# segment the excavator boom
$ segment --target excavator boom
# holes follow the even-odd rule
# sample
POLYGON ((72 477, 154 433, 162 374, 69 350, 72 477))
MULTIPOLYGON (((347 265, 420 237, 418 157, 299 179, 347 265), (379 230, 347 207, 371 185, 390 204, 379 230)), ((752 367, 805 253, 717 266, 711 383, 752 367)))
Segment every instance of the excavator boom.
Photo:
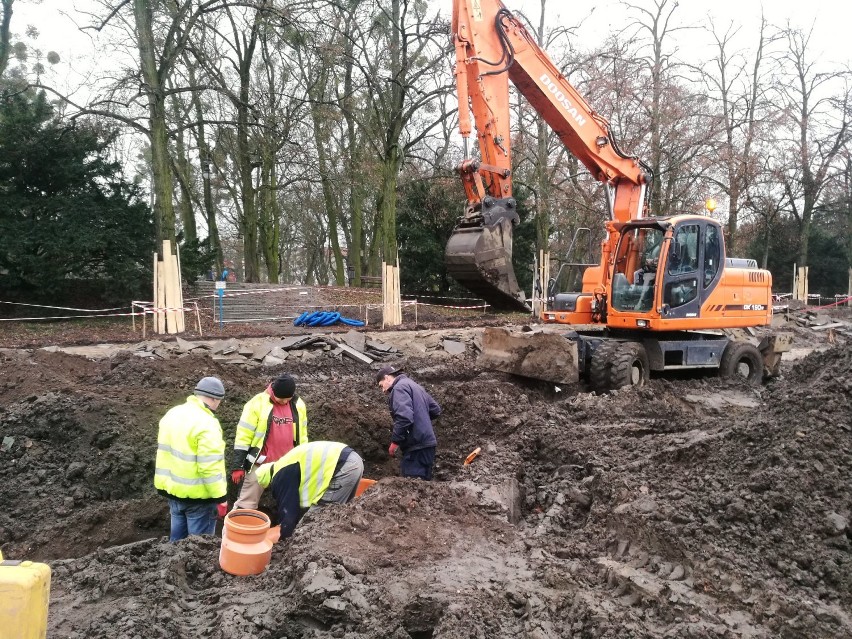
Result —
POLYGON ((456 56, 455 76, 459 101, 460 130, 467 155, 472 111, 476 129, 480 160, 467 157, 458 168, 467 196, 467 207, 446 247, 446 262, 450 275, 498 309, 528 310, 512 266, 512 232, 520 220, 512 196, 511 129, 508 84, 510 80, 574 155, 582 162, 595 178, 607 184, 610 189, 608 200, 612 220, 622 222, 641 217, 647 174, 638 160, 621 152, 611 134, 608 122, 594 111, 560 72, 518 19, 498 0, 454 0, 452 30, 456 56))

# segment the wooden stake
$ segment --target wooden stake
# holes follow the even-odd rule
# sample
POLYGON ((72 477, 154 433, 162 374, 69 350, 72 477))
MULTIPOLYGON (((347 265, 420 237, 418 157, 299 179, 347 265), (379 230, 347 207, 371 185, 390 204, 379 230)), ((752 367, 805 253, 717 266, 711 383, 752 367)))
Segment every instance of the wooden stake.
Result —
POLYGON ((200 314, 199 307, 197 302, 198 301, 194 302, 196 318, 197 322, 197 328, 199 336, 199 337, 203 336, 201 323, 200 318, 200 314))
POLYGON ((183 333, 185 329, 184 304, 182 286, 182 276, 180 264, 180 250, 179 245, 175 244, 175 255, 176 269, 175 267, 178 307, 180 309, 177 313, 177 328, 179 333, 183 333))
POLYGON ((178 332, 177 321, 178 296, 176 288, 175 260, 172 253, 171 242, 165 239, 162 244, 163 248, 163 267, 165 286, 165 303, 168 310, 165 312, 166 320, 166 332, 170 334, 175 334, 178 332))
POLYGON ((154 309, 153 307, 154 316, 152 319, 152 330, 157 334, 163 334, 165 331, 165 314, 160 310, 164 307, 165 295, 165 283, 163 278, 162 263, 158 258, 158 256, 155 252, 154 257, 154 309))

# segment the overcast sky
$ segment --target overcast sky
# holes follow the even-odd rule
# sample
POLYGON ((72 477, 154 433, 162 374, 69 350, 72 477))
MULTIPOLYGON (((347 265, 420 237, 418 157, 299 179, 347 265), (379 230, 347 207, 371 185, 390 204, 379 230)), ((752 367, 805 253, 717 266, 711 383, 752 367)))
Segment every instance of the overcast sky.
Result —
MULTIPOLYGON (((849 31, 852 26, 852 3, 848 0, 715 0, 682 0, 675 14, 679 24, 698 26, 708 24, 708 14, 721 29, 731 21, 742 25, 737 46, 741 48, 753 48, 758 21, 762 8, 770 22, 779 26, 788 23, 805 29, 813 27, 812 56, 823 61, 849 65, 852 59, 849 31)), ((45 52, 53 50, 60 54, 63 63, 44 79, 66 89, 86 83, 85 75, 96 64, 108 67, 110 60, 109 52, 100 51, 93 47, 90 37, 78 30, 77 25, 87 25, 91 20, 74 9, 92 9, 97 6, 92 0, 43 0, 38 4, 33 0, 16 0, 11 30, 21 36, 29 25, 35 26, 40 34, 35 45, 45 52)), ((627 11, 617 0, 598 0, 592 3, 575 3, 562 0, 548 0, 548 15, 555 24, 576 26, 584 16, 572 12, 579 7, 585 11, 594 6, 592 17, 586 20, 577 35, 576 48, 589 48, 602 44, 609 32, 623 29, 631 19, 627 11)), ((679 56, 693 62, 712 56, 708 34, 693 29, 676 33, 679 56)), ((541 0, 503 0, 508 9, 523 11, 537 25, 541 0)), ((434 5, 448 15, 452 8, 452 0, 432 0, 434 5)), ((652 0, 632 0, 636 4, 652 5, 652 0)))
MULTIPOLYGON (((753 31, 763 8, 769 20, 776 24, 784 24, 789 20, 795 26, 807 28, 814 24, 814 44, 825 52, 826 57, 836 62, 849 62, 852 58, 849 31, 852 26, 852 2, 846 0, 730 0, 682 0, 676 12, 682 23, 698 25, 707 23, 706 15, 711 14, 720 25, 732 20, 753 31)), ((77 32, 74 21, 62 14, 68 14, 82 24, 89 22, 86 18, 74 12, 74 8, 89 8, 95 5, 89 0, 42 0, 41 4, 34 4, 33 0, 17 0, 14 5, 12 29, 21 35, 29 24, 36 26, 41 34, 37 44, 45 50, 56 50, 65 59, 71 60, 82 55, 92 56, 88 37, 77 32)), ((593 15, 579 34, 585 46, 593 46, 602 42, 608 31, 621 29, 628 22, 629 16, 617 0, 600 0, 590 3, 577 3, 560 0, 548 0, 548 13, 557 24, 576 25, 583 15, 574 15, 573 10, 594 8, 593 15)), ((508 9, 521 10, 537 23, 540 6, 540 0, 504 0, 508 9)), ((433 0, 434 5, 449 15, 453 0, 433 0)), ((651 0, 631 0, 635 3, 651 5, 651 0)), ((694 41, 694 33, 687 40, 694 41)))
MULTIPOLYGON (((769 22, 778 26, 790 25, 807 29, 814 27, 813 47, 833 62, 849 64, 852 59, 849 31, 852 26, 852 2, 847 0, 705 0, 681 0, 674 14, 674 23, 692 26, 709 26, 708 15, 712 16, 713 22, 720 27, 726 27, 732 21, 743 26, 740 33, 743 38, 742 47, 753 45, 762 10, 769 22)), ((609 32, 620 31, 631 21, 631 13, 617 0, 601 0, 585 3, 570 2, 565 0, 547 0, 546 15, 556 24, 571 26, 579 24, 593 6, 592 16, 584 21, 578 35, 578 48, 589 48, 602 44, 609 32)), ((683 57, 689 57, 693 62, 699 59, 708 43, 707 37, 696 30, 688 30, 675 35, 683 57)), ((538 24, 541 7, 541 0, 503 0, 503 4, 510 10, 523 11, 534 25, 538 24)), ((452 0, 433 0, 437 6, 449 14, 452 9, 452 0)), ((652 8, 654 4, 652 0, 628 0, 633 4, 652 8)))

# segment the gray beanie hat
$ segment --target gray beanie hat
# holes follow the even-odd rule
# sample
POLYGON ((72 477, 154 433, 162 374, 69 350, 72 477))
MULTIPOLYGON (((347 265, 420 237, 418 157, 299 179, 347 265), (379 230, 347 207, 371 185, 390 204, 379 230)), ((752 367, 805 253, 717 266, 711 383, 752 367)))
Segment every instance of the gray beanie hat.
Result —
POLYGON ((199 381, 194 390, 195 394, 196 395, 209 397, 215 399, 222 399, 225 394, 224 386, 221 380, 215 377, 204 377, 199 381))

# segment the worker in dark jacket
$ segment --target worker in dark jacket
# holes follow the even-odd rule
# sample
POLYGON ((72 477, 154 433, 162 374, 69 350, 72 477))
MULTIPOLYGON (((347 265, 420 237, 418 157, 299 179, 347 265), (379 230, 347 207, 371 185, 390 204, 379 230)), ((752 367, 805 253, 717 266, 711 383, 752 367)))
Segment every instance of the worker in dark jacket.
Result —
POLYGON ((346 444, 326 441, 317 441, 297 446, 275 462, 264 464, 257 468, 257 481, 264 488, 272 484, 272 493, 277 505, 280 522, 280 538, 290 537, 303 515, 314 506, 332 503, 347 503, 353 499, 363 474, 363 462, 360 456, 346 444))
POLYGON ((376 380, 379 386, 388 396, 388 402, 393 422, 393 431, 388 452, 393 457, 399 448, 402 453, 400 468, 402 477, 415 477, 425 480, 432 480, 437 442, 432 423, 441 413, 441 408, 426 390, 399 370, 391 366, 384 366, 376 373, 376 380))

